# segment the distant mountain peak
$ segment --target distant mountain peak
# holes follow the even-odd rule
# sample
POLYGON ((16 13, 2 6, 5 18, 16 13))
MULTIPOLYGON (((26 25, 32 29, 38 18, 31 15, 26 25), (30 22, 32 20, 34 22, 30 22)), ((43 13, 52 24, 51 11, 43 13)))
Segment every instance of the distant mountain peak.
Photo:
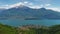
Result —
POLYGON ((49 9, 44 8, 40 8, 41 11, 45 11, 49 9))
POLYGON ((15 8, 17 9, 18 8, 30 8, 28 7, 23 4, 16 4, 14 5, 10 8, 8 9, 15 8))
POLYGON ((33 20, 45 19, 60 19, 60 13, 58 12, 54 12, 56 11, 46 9, 46 8, 34 9, 28 7, 23 5, 18 5, 20 6, 16 6, 10 9, 2 11, 0 14, 0 18, 1 17, 0 19, 5 19, 6 18, 7 19, 11 19, 9 18, 14 19, 31 19, 29 20, 33 19, 31 20, 35 19, 33 20), (17 8, 16 9, 16 7, 17 7, 17 8))
POLYGON ((46 10, 46 8, 39 8, 42 9, 46 10))

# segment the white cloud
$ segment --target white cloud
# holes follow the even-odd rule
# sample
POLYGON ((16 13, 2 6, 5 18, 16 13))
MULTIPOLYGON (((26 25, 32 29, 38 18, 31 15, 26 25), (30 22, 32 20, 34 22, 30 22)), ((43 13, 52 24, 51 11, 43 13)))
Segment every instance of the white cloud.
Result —
POLYGON ((3 5, 3 7, 7 9, 15 7, 17 8, 18 6, 22 7, 23 6, 29 6, 27 7, 32 6, 33 6, 33 3, 26 1, 24 2, 20 2, 15 4, 9 5, 3 5))
POLYGON ((38 9, 42 7, 46 7, 51 5, 51 4, 39 5, 35 5, 34 3, 27 1, 23 1, 25 2, 20 2, 15 4, 9 5, 4 5, 0 8, 6 8, 7 9, 15 7, 17 8, 17 6, 21 6, 22 7, 24 5, 29 7, 32 8, 38 9))
POLYGON ((26 2, 22 2, 25 4, 30 3, 28 1, 24 1, 26 2))
POLYGON ((4 5, 0 6, 0 9, 5 8, 3 9, 7 9, 15 7, 17 8, 19 5, 20 7, 24 6, 24 5, 34 9, 38 9, 44 7, 44 8, 53 10, 60 12, 60 9, 58 8, 52 7, 52 8, 50 6, 52 5, 50 4, 46 4, 42 5, 44 4, 38 5, 34 5, 36 4, 26 1, 25 2, 21 2, 14 4, 10 5, 6 4, 8 5, 4 5), (50 7, 50 8, 47 8, 49 7, 50 7))
POLYGON ((2 5, 1 4, 0 9, 9 9, 7 7, 10 5, 2 5))
POLYGON ((1 9, 2 8, 6 8, 7 9, 20 6, 23 7, 20 5, 24 5, 24 3, 20 2, 15 4, 9 5, 2 5, 1 9))
POLYGON ((60 9, 58 8, 47 8, 45 9, 49 9, 60 12, 60 9))
POLYGON ((27 1, 24 2, 20 2, 15 4, 10 5, 6 5, 7 9, 15 7, 17 8, 18 6, 23 7, 21 6, 26 6, 28 4, 29 5, 30 3, 30 5, 32 4, 27 1))
POLYGON ((46 7, 50 6, 52 4, 45 4, 46 7))
POLYGON ((20 2, 15 4, 9 5, 9 8, 11 8, 19 6, 24 5, 24 3, 20 2))
POLYGON ((35 6, 29 6, 30 8, 37 9, 41 8, 41 7, 37 5, 35 6))

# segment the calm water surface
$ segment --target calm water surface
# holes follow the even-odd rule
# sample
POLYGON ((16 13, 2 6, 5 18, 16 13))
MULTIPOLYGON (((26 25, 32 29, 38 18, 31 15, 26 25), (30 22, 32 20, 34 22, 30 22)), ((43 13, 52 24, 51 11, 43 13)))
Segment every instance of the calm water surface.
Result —
POLYGON ((60 24, 60 20, 26 20, 14 19, 15 20, 9 19, 11 20, 0 20, 0 23, 7 24, 5 25, 17 26, 29 24, 40 25, 50 26, 53 25, 60 24))

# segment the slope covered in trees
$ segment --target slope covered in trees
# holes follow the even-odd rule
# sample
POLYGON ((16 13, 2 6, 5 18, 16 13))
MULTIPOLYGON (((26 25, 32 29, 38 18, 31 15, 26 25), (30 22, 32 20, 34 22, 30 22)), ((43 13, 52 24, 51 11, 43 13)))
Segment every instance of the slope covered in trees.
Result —
POLYGON ((47 27, 48 26, 42 26, 38 25, 40 26, 32 25, 25 25, 21 27, 16 27, 18 28, 15 27, 6 25, 0 24, 0 34, 60 34, 60 25, 55 25, 47 27))

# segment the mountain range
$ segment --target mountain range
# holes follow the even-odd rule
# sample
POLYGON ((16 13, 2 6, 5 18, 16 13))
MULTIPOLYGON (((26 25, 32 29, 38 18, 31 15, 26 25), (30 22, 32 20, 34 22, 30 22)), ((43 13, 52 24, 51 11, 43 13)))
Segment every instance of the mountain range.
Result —
POLYGON ((14 7, 9 9, 1 9, 0 12, 0 19, 19 19, 30 20, 34 20, 47 19, 60 19, 60 12, 59 12, 52 10, 43 8, 37 9, 33 9, 26 6, 16 6, 18 7, 14 7))

